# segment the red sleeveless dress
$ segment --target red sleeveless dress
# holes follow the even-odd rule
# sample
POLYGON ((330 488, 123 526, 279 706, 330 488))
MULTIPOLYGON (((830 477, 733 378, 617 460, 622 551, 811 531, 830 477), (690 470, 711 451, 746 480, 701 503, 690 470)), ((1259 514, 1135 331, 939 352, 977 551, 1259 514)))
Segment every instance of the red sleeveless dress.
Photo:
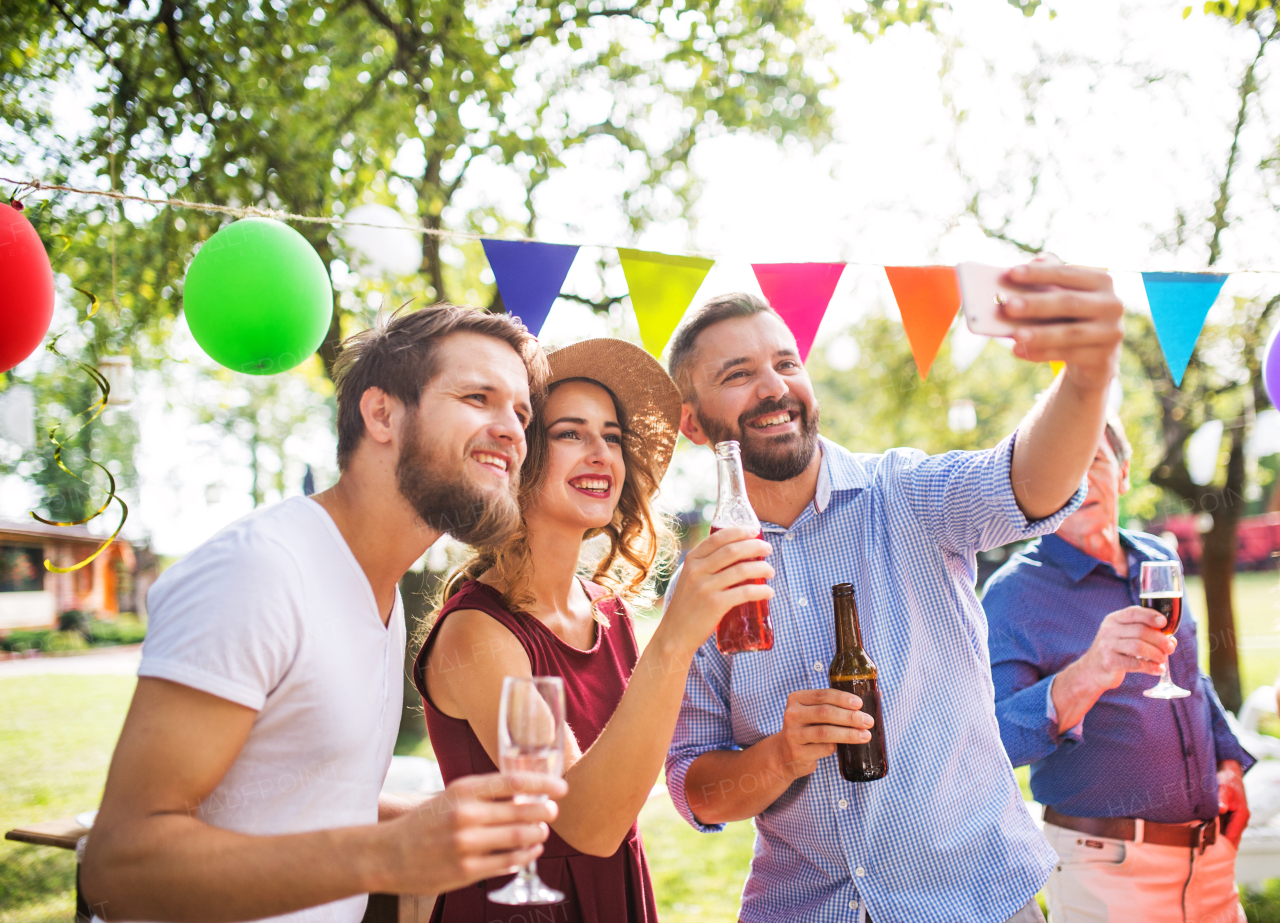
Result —
MULTIPOLYGON (((619 703, 640 655, 631 622, 617 598, 601 599, 598 604, 611 626, 597 625, 595 645, 587 652, 570 646, 528 613, 509 613, 502 605, 500 594, 486 584, 469 580, 444 606, 414 663, 413 680, 422 697, 430 737, 445 782, 467 775, 498 771, 467 722, 444 714, 432 705, 425 684, 426 661, 440 626, 453 610, 468 609, 485 612, 513 633, 529 657, 533 675, 558 675, 564 679, 566 719, 583 752, 598 738, 619 703)), ((654 895, 638 826, 634 824, 616 853, 603 859, 578 852, 552 831, 537 862, 538 875, 547 885, 566 894, 565 903, 531 907, 508 906, 487 902, 486 894, 505 885, 512 876, 491 879, 438 897, 431 923, 525 923, 540 919, 561 923, 658 923, 654 895)))

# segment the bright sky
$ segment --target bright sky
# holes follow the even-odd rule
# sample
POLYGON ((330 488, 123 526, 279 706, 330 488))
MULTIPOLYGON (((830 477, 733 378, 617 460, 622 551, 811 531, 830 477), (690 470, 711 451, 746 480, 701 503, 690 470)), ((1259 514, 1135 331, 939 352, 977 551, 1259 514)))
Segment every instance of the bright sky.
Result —
MULTIPOLYGON (((993 226, 1009 218, 1009 235, 1040 242, 1066 260, 1110 267, 1130 309, 1147 310, 1137 269, 1205 269, 1206 248, 1199 237, 1179 253, 1153 252, 1156 238, 1173 227, 1180 207, 1197 230, 1209 212, 1228 147, 1236 107, 1235 86, 1257 45, 1249 35, 1198 14, 1182 19, 1184 2, 1055 2, 1061 13, 1024 18, 1002 0, 962 0, 941 25, 946 38, 901 28, 871 45, 845 37, 826 63, 842 80, 833 95, 835 138, 821 150, 745 137, 723 137, 699 145, 692 163, 703 189, 688 220, 653 226, 637 241, 619 239, 612 199, 618 165, 582 157, 541 191, 539 232, 546 240, 713 254, 718 258, 697 299, 730 290, 757 290, 750 261, 849 261, 814 348, 823 349, 863 311, 894 308, 881 265, 975 260, 1006 265, 1019 259, 1016 250, 986 238, 961 212, 973 193, 981 189, 984 215, 993 226), (1021 88, 1038 74, 1048 78, 1028 111, 1021 88), (1039 191, 1030 199, 1027 164, 1034 159, 1044 166, 1039 191), (958 130, 952 108, 967 114, 958 130)), ((182 554, 249 509, 247 470, 233 459, 197 456, 185 440, 190 424, 177 394, 168 408, 154 388, 143 387, 133 410, 142 423, 138 502, 130 521, 133 534, 149 533, 158 552, 182 554)), ((1255 167, 1269 153, 1266 126, 1260 118, 1243 140, 1241 180, 1222 267, 1280 269, 1274 254, 1278 215, 1255 167)), ((592 335, 638 336, 630 306, 606 320, 571 302, 559 301, 547 323, 542 340, 554 346, 592 335)), ((664 488, 669 501, 678 507, 707 494, 715 476, 709 452, 687 452, 664 488)), ((302 463, 314 465, 322 488, 333 471, 331 440, 313 432, 290 449, 293 492, 300 492, 302 463)), ((13 478, 0 482, 0 518, 22 516, 33 498, 13 478)), ((1275 289, 1280 275, 1238 275, 1229 280, 1223 295, 1275 289)), ((565 285, 570 290, 590 290, 592 249, 585 249, 565 285)), ((842 34, 829 0, 810 0, 831 35, 842 34)), ((180 324, 171 347, 179 354, 195 355, 189 335, 180 324)), ((1276 96, 1263 66, 1263 105, 1276 96)))

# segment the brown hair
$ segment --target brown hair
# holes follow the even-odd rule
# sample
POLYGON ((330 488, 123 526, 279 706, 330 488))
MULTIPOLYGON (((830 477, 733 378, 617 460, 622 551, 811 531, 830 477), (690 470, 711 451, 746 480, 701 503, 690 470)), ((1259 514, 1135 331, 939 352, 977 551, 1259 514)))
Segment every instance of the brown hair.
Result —
POLYGON ((366 431, 359 403, 366 390, 375 386, 412 408, 417 407, 422 391, 437 372, 438 343, 449 335, 461 332, 477 333, 505 342, 520 356, 529 374, 531 395, 540 395, 550 374, 546 360, 536 340, 519 320, 508 315, 488 314, 476 309, 442 303, 419 309, 395 311, 389 319, 345 339, 333 368, 337 406, 337 464, 344 471, 366 431))
MULTIPOLYGON (((596 565, 590 579, 608 588, 613 596, 629 602, 640 599, 655 565, 666 565, 673 554, 674 536, 660 514, 653 508, 652 499, 659 486, 649 459, 635 435, 624 428, 622 443, 626 476, 610 524, 584 534, 584 542, 599 535, 608 535, 609 548, 596 565)), ((532 564, 528 530, 523 518, 515 536, 502 546, 481 548, 444 581, 431 621, 437 616, 444 602, 457 592, 465 581, 476 579, 491 569, 505 589, 502 603, 510 612, 527 611, 535 601, 530 586, 532 564)), ((528 452, 522 469, 519 502, 522 511, 527 509, 544 484, 547 472, 549 444, 542 401, 526 433, 528 452)), ((607 388, 621 422, 626 420, 616 396, 607 388)), ((555 383, 550 390, 567 381, 586 381, 605 387, 592 379, 567 379, 555 383)), ((608 627, 608 620, 595 608, 596 619, 608 627)))
POLYGON ((781 319, 780 315, 763 299, 752 294, 739 292, 722 295, 707 302, 690 314, 673 338, 669 354, 668 368, 685 401, 694 402, 696 398, 693 384, 692 367, 696 354, 696 341, 702 332, 721 321, 763 313, 771 314, 781 319))

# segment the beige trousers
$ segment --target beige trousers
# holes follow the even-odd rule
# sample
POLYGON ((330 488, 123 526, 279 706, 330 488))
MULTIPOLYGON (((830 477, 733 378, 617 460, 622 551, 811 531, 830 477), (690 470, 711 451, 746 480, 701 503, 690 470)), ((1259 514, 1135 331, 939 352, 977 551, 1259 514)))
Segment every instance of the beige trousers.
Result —
POLYGON ((1049 923, 1246 923, 1234 880, 1236 847, 1222 835, 1201 855, 1198 850, 1095 837, 1045 822, 1043 833, 1060 858, 1045 888, 1049 923))

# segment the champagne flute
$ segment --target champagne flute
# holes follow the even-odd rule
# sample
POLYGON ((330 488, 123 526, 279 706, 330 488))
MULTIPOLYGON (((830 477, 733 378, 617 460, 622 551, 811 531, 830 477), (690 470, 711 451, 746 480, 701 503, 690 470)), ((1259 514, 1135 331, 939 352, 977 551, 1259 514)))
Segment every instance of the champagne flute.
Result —
MULTIPOLYGON (((565 736, 564 685, 561 677, 522 677, 506 676, 503 682, 499 711, 498 746, 500 767, 503 772, 535 772, 558 776, 563 772, 565 736)), ((488 894, 488 900, 506 905, 529 905, 557 903, 566 899, 564 894, 545 885, 537 875, 535 860, 517 871, 516 877, 499 890, 488 894)), ((546 795, 515 794, 517 804, 546 801, 546 795)))
MULTIPOLYGON (((1142 563, 1140 577, 1140 597, 1143 606, 1160 612, 1167 619, 1162 633, 1173 635, 1179 626, 1182 607, 1183 588, 1183 577, 1180 562, 1176 561, 1146 561, 1142 563)), ((1174 699, 1189 696, 1189 691, 1175 685, 1170 679, 1168 663, 1161 663, 1160 679, 1157 685, 1142 692, 1145 697, 1164 699, 1174 699)))

